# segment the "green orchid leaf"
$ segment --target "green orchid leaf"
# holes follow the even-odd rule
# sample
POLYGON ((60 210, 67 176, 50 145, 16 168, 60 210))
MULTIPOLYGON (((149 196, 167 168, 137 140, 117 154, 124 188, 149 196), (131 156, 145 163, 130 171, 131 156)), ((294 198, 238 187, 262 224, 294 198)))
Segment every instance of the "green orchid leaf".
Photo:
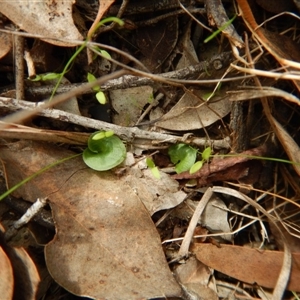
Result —
POLYGON ((189 173, 191 174, 195 173, 201 169, 203 165, 203 161, 196 161, 198 162, 194 163, 192 167, 190 168, 189 173))
POLYGON ((118 137, 114 135, 110 135, 113 132, 109 131, 109 136, 105 136, 105 132, 97 132, 91 135, 88 141, 88 148, 84 150, 83 155, 83 159, 86 165, 95 170, 100 171, 104 171, 109 170, 115 167, 124 161, 126 154, 126 149, 123 143, 118 137))
POLYGON ((160 175, 158 167, 155 167, 150 169, 152 173, 155 178, 160 179, 161 178, 160 175))
POLYGON ((107 59, 111 59, 111 55, 105 50, 101 50, 101 48, 99 51, 102 56, 103 57, 107 59))
POLYGON ((103 105, 106 104, 106 98, 105 94, 101 91, 99 91, 98 93, 97 91, 96 97, 99 103, 103 105))
POLYGON ((151 169, 155 167, 155 164, 152 158, 148 157, 146 159, 146 163, 149 169, 150 168, 151 169))
POLYGON ((41 75, 41 79, 42 81, 53 80, 57 79, 62 75, 59 73, 47 73, 49 74, 41 75))
POLYGON ((168 153, 171 159, 172 163, 176 164, 175 169, 176 172, 179 173, 186 171, 187 171, 192 167, 196 160, 197 156, 197 150, 185 144, 178 144, 176 145, 172 145, 169 149, 168 153))
MULTIPOLYGON (((96 81, 96 77, 92 74, 88 72, 87 77, 88 82, 90 83, 96 81)), ((95 85, 92 89, 94 90, 92 91, 99 92, 101 91, 101 88, 98 84, 96 87, 95 85)))
POLYGON ((206 161, 209 160, 209 159, 211 155, 212 150, 211 147, 207 147, 202 153, 202 159, 206 161))

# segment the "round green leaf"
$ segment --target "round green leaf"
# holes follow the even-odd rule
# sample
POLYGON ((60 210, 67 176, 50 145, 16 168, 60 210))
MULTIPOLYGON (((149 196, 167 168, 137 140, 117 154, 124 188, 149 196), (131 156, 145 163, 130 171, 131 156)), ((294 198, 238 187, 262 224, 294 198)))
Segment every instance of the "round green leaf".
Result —
POLYGON ((88 144, 88 148, 84 150, 83 155, 83 159, 86 165, 95 170, 99 171, 103 171, 111 169, 123 162, 126 156, 126 150, 125 146, 121 140, 117 136, 113 135, 108 137, 104 137, 99 139, 93 139, 94 136, 99 137, 99 132, 95 132, 89 139, 88 144))

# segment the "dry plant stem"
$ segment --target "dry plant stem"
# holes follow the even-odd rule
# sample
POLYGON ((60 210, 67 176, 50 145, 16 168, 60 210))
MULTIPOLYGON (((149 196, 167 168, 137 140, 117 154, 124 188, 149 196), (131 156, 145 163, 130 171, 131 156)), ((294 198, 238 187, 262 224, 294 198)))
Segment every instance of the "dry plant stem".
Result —
POLYGON ((18 220, 13 223, 11 227, 7 230, 5 234, 5 238, 7 241, 17 234, 18 229, 19 229, 30 221, 47 203, 47 198, 38 198, 35 203, 32 204, 28 209, 24 215, 18 220))
MULTIPOLYGON (((0 129, 0 137, 6 139, 21 139, 42 141, 49 142, 58 143, 62 143, 76 145, 86 145, 90 134, 86 133, 76 132, 70 132, 53 130, 39 129, 25 126, 17 124, 10 124, 10 128, 0 129)), ((0 124, 2 124, 1 120, 0 124)))
MULTIPOLYGON (((275 222, 273 223, 279 231, 281 235, 282 240, 284 247, 284 255, 283 262, 280 274, 277 281, 275 288, 273 292, 273 299, 277 300, 281 299, 285 291, 288 281, 290 274, 292 262, 292 258, 291 251, 285 238, 282 232, 275 222)), ((280 135, 277 128, 274 122, 274 118, 272 117, 271 110, 269 106, 268 100, 266 97, 262 97, 261 102, 266 116, 273 130, 278 138, 280 135)), ((254 81, 258 88, 263 88, 258 77, 254 77, 254 81)), ((254 68, 254 64, 252 60, 251 55, 249 55, 250 63, 250 67, 254 68)), ((269 218, 270 222, 272 220, 269 218)))
MULTIPOLYGON (((0 106, 8 108, 12 110, 25 109, 31 109, 37 114, 45 117, 49 117, 58 120, 71 123, 98 130, 112 130, 117 135, 124 140, 132 143, 139 140, 150 140, 152 144, 159 143, 173 143, 182 142, 184 138, 168 134, 161 133, 142 130, 136 127, 124 127, 96 120, 55 109, 38 109, 39 106, 44 107, 43 102, 41 105, 21 100, 17 101, 16 99, 0 97, 0 106)), ((216 149, 228 149, 230 146, 228 137, 222 140, 209 140, 202 138, 193 138, 193 137, 183 141, 186 143, 192 143, 200 147, 210 145, 216 149)), ((10 126, 3 120, 4 122, 0 123, 0 129, 10 126)))
POLYGON ((204 194, 196 208, 193 215, 191 219, 186 233, 177 255, 180 258, 185 257, 188 255, 189 247, 193 237, 194 231, 196 227, 200 217, 211 197, 213 193, 212 188, 209 187, 204 194))
MULTIPOLYGON (((45 209, 41 209, 33 218, 33 221, 50 230, 54 231, 55 227, 51 212, 50 211, 45 209)), ((30 203, 21 199, 12 197, 13 196, 9 196, 4 199, 3 198, 4 204, 5 203, 16 211, 21 214, 25 214, 26 211, 31 207, 32 203, 30 203)))
POLYGON ((16 94, 16 99, 24 99, 24 48, 24 37, 16 35, 14 36, 15 52, 15 74, 16 94))
MULTIPOLYGON (((284 235, 282 233, 282 237, 284 246, 284 255, 282 267, 275 288, 273 292, 273 299, 277 300, 281 300, 285 291, 287 284, 289 279, 292 261, 292 257, 291 252, 286 243, 284 235)), ((218 187, 216 186, 212 188, 214 192, 224 193, 232 196, 236 197, 245 201, 255 208, 261 212, 268 218, 270 222, 272 222, 277 229, 281 232, 280 228, 278 227, 276 218, 269 213, 264 209, 256 202, 250 198, 243 194, 235 190, 229 188, 223 187, 218 187)))
MULTIPOLYGON (((34 105, 33 109, 29 111, 21 111, 14 114, 6 117, 1 120, 5 123, 19 123, 37 114, 43 110, 64 102, 69 99, 90 89, 97 85, 101 85, 108 80, 114 79, 126 74, 126 71, 122 70, 102 77, 93 82, 87 83, 64 94, 58 95, 54 97, 51 101, 44 102, 37 106, 34 105)), ((0 129, 9 127, 9 124, 6 125, 2 123, 0 126, 0 129)), ((11 99, 16 100, 17 99, 11 99)), ((5 98, 8 99, 10 98, 5 98)))
MULTIPOLYGON (((120 89, 123 89, 148 85, 154 85, 157 80, 162 79, 181 79, 190 78, 199 75, 199 73, 204 72, 208 70, 213 69, 213 65, 214 61, 219 60, 225 67, 229 61, 231 56, 231 52, 226 52, 219 55, 214 56, 208 61, 203 61, 198 64, 191 66, 178 70, 160 74, 159 76, 154 76, 153 78, 129 75, 125 75, 119 78, 108 81, 101 86, 101 90, 104 91, 120 89)), ((26 91, 37 96, 51 94, 53 88, 45 86, 43 87, 28 87, 26 91)), ((58 93, 64 93, 69 91, 77 87, 83 86, 80 84, 72 84, 70 85, 61 85, 57 90, 58 93)), ((211 84, 213 82, 218 82, 209 80, 205 81, 200 80, 196 82, 199 85, 211 84)), ((83 93, 94 93, 93 91, 88 89, 83 93)), ((180 83, 185 83, 185 80, 180 83)), ((171 84, 173 82, 168 82, 171 84)))

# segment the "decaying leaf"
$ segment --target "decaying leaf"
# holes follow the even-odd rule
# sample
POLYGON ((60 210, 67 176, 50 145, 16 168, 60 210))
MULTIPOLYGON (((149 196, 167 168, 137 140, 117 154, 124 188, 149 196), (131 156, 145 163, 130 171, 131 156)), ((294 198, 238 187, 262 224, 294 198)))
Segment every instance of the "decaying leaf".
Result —
POLYGON ((167 113, 163 117, 156 125, 162 128, 170 130, 186 131, 191 130, 199 129, 208 126, 221 119, 225 116, 230 112, 230 103, 228 99, 221 99, 224 97, 216 95, 210 101, 206 102, 202 100, 206 92, 198 90, 193 91, 185 94, 183 96, 173 108, 167 113))
MULTIPOLYGON (((13 278, 7 285, 7 292, 12 292, 14 296, 6 299, 24 299, 32 300, 36 299, 38 287, 40 282, 40 276, 34 262, 25 249, 21 247, 19 248, 15 248, 8 245, 3 241, 2 246, 6 254, 9 259, 13 272, 13 278)), ((0 268, 0 276, 7 276, 9 277, 0 278, 4 280, 5 283, 10 277, 9 270, 0 268)), ((4 230, 1 224, 0 227, 0 234, 2 235, 4 230)), ((3 296, 6 293, 1 294, 1 298, 5 299, 3 296)))
POLYGON ((133 169, 124 179, 129 186, 134 190, 141 199, 151 215, 158 211, 172 208, 178 205, 185 199, 186 195, 183 191, 178 190, 179 185, 177 181, 171 178, 165 172, 160 172, 160 179, 155 178, 152 173, 150 169, 142 170, 133 169))
MULTIPOLYGON (((269 288, 274 288, 276 284, 279 275, 283 260, 284 252, 257 249, 253 249, 246 247, 222 244, 220 248, 210 244, 194 244, 192 250, 196 255, 199 260, 208 266, 225 274, 242 281, 252 284, 257 284, 269 288)), ((293 253, 292 268, 288 285, 288 290, 300 291, 300 253, 293 253)))
MULTIPOLYGON (((226 210, 222 210, 222 208, 226 208, 225 204, 220 198, 215 195, 213 196, 206 206, 200 218, 198 223, 207 228, 213 233, 222 232, 227 233, 232 232, 228 222, 226 210)), ((198 202, 188 199, 183 203, 179 205, 172 211, 172 215, 185 220, 190 220, 198 204, 198 202)), ((222 235, 222 238, 229 241, 232 239, 231 235, 222 235)))
POLYGON ((138 47, 144 57, 141 58, 141 60, 149 70, 153 72, 157 72, 159 68, 171 53, 175 46, 178 38, 178 19, 175 17, 169 17, 160 22, 157 23, 152 26, 140 27, 137 30, 137 41, 138 47))
POLYGON ((1 298, 4 300, 9 300, 13 298, 13 286, 14 282, 13 277, 13 272, 11 264, 9 259, 6 254, 3 250, 1 246, 0 248, 0 267, 1 271, 0 276, 0 290, 1 298))
POLYGON ((210 300, 215 300, 219 299, 217 293, 208 287, 209 280, 211 275, 211 272, 209 268, 194 257, 190 257, 185 264, 182 264, 177 267, 175 272, 176 276, 183 286, 183 289, 185 293, 186 299, 195 299, 191 297, 193 296, 197 299, 210 300), (187 296, 190 295, 190 298, 187 296), (197 295, 197 298, 194 296, 197 295))
MULTIPOLYGON (((129 186, 122 182, 111 172, 96 172, 85 167, 80 156, 50 169, 17 190, 16 194, 32 201, 39 197, 48 197, 56 225, 56 237, 45 247, 45 253, 48 270, 55 280, 66 289, 77 295, 82 295, 99 299, 130 299, 153 298, 161 296, 178 296, 181 291, 179 286, 174 279, 168 267, 162 250, 159 236, 147 210, 139 198, 129 186)), ((45 166, 74 153, 46 144, 31 142, 17 142, 1 148, 1 158, 5 163, 9 187, 45 166)))
POLYGON ((82 40, 82 37, 73 22, 72 15, 72 6, 75 1, 42 1, 20 0, 13 1, 7 0, 1 1, 0 12, 4 14, 8 18, 18 26, 29 33, 41 35, 45 37, 44 41, 60 46, 73 46, 66 40, 82 40), (46 39, 48 38, 64 39, 67 41, 59 41, 52 39, 46 39))
MULTIPOLYGON (((9 53, 12 48, 12 35, 7 33, 1 32, 0 33, 0 45, 1 43, 0 52, 0 59, 4 57, 5 55, 9 53)), ((1 7, 0 9, 1 11, 1 7)))
POLYGON ((145 86, 143 87, 138 87, 126 89, 114 90, 110 91, 110 98, 112 105, 114 109, 117 113, 113 117, 113 123, 118 125, 125 126, 133 126, 139 118, 144 107, 147 103, 149 104, 153 99, 152 92, 153 94, 153 88, 149 86, 145 86))

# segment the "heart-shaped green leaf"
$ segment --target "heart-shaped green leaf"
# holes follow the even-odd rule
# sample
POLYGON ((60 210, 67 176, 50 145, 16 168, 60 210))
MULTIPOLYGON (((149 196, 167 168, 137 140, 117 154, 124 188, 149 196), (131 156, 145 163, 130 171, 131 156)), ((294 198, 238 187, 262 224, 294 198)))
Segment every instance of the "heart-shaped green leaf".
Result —
POLYGON ((84 150, 83 155, 83 159, 86 165, 95 170, 100 171, 105 171, 113 168, 123 162, 126 156, 126 149, 122 141, 116 136, 111 134, 111 132, 98 131, 91 135, 88 141, 88 148, 84 150))
POLYGON ((197 156, 197 150, 185 144, 180 143, 182 144, 173 145, 170 147, 168 153, 171 159, 172 163, 176 164, 175 169, 176 172, 179 173, 189 170, 192 167, 196 160, 197 156))

